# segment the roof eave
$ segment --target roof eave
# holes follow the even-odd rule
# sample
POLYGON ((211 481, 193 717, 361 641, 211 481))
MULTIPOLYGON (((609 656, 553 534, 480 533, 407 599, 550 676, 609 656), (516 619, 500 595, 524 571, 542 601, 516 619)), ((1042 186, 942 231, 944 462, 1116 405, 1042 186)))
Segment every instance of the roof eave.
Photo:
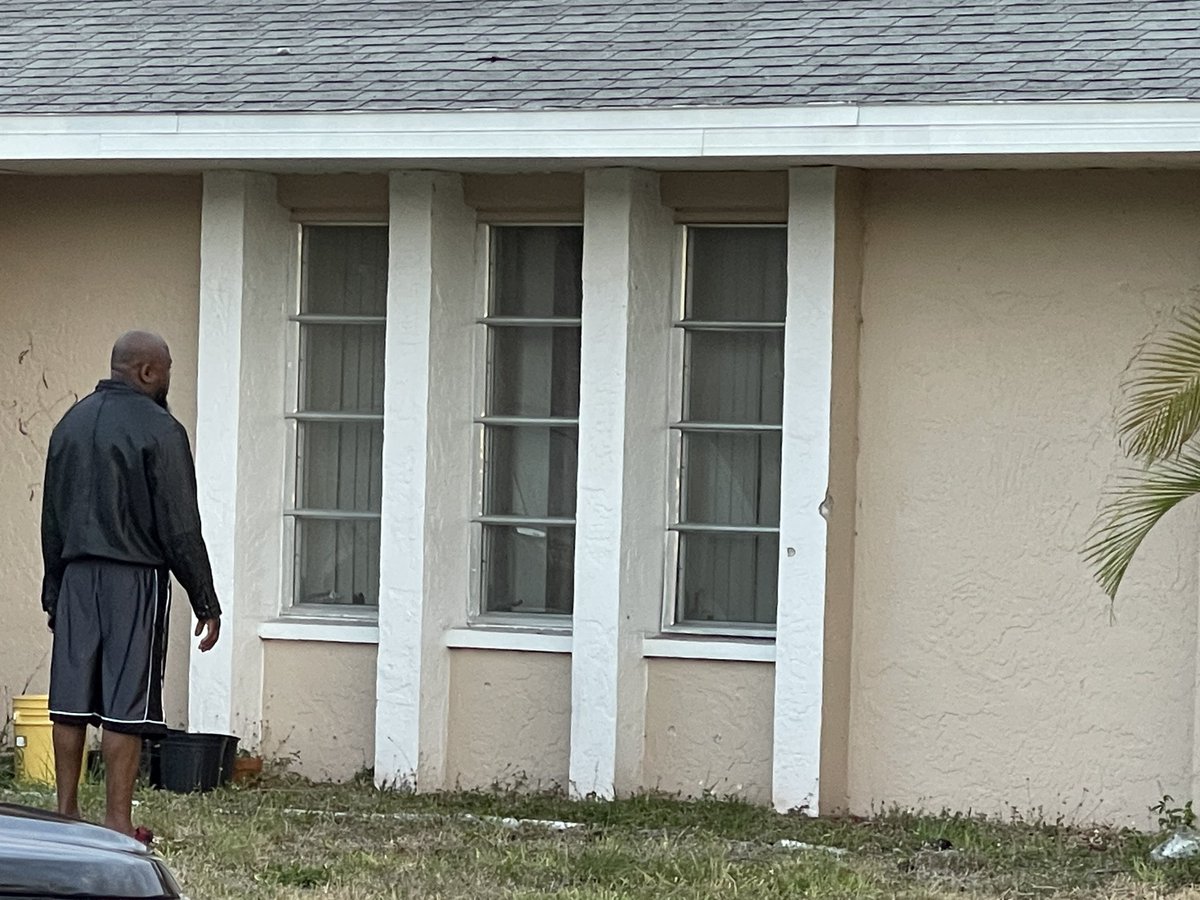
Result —
POLYGON ((958 103, 818 104, 759 108, 348 113, 192 113, 0 115, 0 168, 22 170, 29 164, 88 162, 95 165, 141 162, 158 164, 288 166, 295 164, 421 166, 481 166, 611 164, 649 165, 872 164, 884 165, 939 158, 1169 157, 1200 152, 1200 100, 1064 101, 958 103))

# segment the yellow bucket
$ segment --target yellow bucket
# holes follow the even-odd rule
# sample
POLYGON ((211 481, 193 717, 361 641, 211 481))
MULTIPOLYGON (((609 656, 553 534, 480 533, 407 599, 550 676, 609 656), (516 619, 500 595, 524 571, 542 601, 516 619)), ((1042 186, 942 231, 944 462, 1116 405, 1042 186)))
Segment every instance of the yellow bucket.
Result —
POLYGON ((26 695, 13 697, 13 716, 16 751, 15 759, 17 779, 36 782, 53 786, 55 782, 55 773, 53 743, 53 728, 49 715, 47 695, 26 695))

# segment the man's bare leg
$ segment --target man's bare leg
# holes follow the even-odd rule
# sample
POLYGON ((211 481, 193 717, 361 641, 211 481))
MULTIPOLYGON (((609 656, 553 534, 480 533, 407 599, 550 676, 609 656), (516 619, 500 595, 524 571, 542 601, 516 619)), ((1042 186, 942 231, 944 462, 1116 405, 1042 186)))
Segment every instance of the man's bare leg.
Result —
POLYGON ((133 790, 139 768, 142 743, 141 735, 118 733, 105 728, 102 739, 102 748, 105 766, 106 798, 105 826, 121 833, 132 836, 134 831, 131 819, 133 790))
POLYGON ((55 722, 52 729, 54 754, 58 813, 77 819, 82 818, 78 800, 78 792, 86 735, 86 725, 78 726, 55 722))

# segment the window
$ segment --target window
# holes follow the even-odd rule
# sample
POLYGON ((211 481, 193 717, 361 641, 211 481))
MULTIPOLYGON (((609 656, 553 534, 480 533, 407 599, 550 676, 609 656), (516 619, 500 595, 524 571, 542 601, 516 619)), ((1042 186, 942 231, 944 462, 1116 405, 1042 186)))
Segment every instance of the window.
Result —
POLYGON ((787 287, 785 227, 692 227, 686 231, 686 263, 682 318, 675 324, 682 348, 682 391, 679 420, 673 425, 677 479, 672 530, 675 535, 675 568, 672 625, 723 624, 770 626, 775 622, 778 574, 784 319, 787 287))
POLYGON ((573 601, 582 285, 582 229, 577 226, 492 226, 489 231, 487 310, 482 322, 486 330, 486 385, 482 416, 477 420, 483 436, 483 469, 480 526, 481 613, 571 614, 573 601))
POLYGON ((348 610, 378 606, 383 420, 384 355, 388 246, 386 226, 308 225, 301 229, 299 310, 293 317, 296 384, 291 422, 294 453, 294 507, 287 512, 293 559, 293 606, 311 609, 332 605, 348 610))

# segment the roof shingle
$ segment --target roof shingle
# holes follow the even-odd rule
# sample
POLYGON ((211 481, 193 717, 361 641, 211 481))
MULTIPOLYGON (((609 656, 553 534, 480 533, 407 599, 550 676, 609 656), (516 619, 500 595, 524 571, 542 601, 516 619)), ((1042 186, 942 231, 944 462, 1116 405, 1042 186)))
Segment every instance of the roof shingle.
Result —
POLYGON ((1200 2, 1106 0, 790 0, 570 2, 519 0, 298 0, 207 0, 0 0, 0 113, 362 111, 748 106, 862 102, 1080 99, 1179 99, 1200 97, 1200 2))

